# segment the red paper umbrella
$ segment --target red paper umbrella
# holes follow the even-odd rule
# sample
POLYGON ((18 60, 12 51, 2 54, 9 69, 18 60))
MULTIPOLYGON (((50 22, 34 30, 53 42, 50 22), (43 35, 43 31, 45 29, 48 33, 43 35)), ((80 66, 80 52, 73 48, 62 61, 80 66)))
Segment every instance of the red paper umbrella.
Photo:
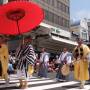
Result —
POLYGON ((42 20, 43 20, 44 16, 43 10, 37 5, 33 3, 29 2, 21 2, 15 1, 17 2, 9 2, 9 3, 4 5, 0 7, 0 34, 3 34, 16 35, 24 33, 30 31, 34 28, 39 25, 42 20))

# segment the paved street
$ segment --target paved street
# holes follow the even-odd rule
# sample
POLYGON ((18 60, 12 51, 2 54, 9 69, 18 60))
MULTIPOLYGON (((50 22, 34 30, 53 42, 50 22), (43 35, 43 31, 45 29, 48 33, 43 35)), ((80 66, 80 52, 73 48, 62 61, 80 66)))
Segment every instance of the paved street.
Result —
MULTIPOLYGON (((64 82, 56 82, 55 79, 51 78, 46 78, 48 79, 42 78, 38 78, 34 76, 32 77, 28 80, 28 86, 30 86, 26 89, 24 90, 90 90, 90 86, 88 82, 87 84, 86 82, 85 89, 79 89, 78 85, 79 87, 79 82, 74 81, 64 82)), ((0 80, 0 90, 20 90, 18 86, 19 85, 19 81, 17 76, 15 75, 11 75, 10 78, 10 84, 8 85, 6 85, 4 80, 0 80)))

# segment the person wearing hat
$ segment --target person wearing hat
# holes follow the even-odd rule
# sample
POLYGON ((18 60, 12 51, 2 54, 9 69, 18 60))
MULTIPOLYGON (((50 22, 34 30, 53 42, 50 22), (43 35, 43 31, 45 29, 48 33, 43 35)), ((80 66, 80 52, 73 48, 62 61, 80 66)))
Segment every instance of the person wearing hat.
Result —
POLYGON ((26 88, 27 86, 27 80, 29 75, 28 74, 32 75, 30 74, 33 73, 33 70, 32 70, 34 66, 34 63, 35 59, 36 59, 34 50, 32 45, 30 44, 31 40, 27 38, 25 38, 24 41, 24 43, 21 41, 22 44, 21 44, 17 50, 19 51, 16 52, 17 64, 17 74, 19 78, 20 84, 20 88, 26 88))
POLYGON ((7 70, 8 72, 8 66, 9 58, 9 54, 7 44, 5 42, 5 38, 2 36, 0 36, 0 78, 2 78, 6 80, 6 84, 10 83, 9 82, 8 75, 7 70))
POLYGON ((83 44, 83 40, 81 38, 77 38, 77 41, 78 45, 74 48, 73 52, 74 62, 73 60, 74 68, 74 77, 75 79, 80 81, 81 85, 80 83, 80 87, 81 89, 84 88, 85 81, 88 80, 89 80, 89 71, 88 70, 89 62, 88 58, 89 60, 88 56, 90 55, 90 50, 87 45, 83 44))

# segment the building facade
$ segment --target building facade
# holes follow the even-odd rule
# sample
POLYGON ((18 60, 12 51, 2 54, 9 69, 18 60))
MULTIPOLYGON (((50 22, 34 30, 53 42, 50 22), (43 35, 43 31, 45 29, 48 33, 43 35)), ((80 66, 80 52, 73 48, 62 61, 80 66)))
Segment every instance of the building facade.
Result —
POLYGON ((71 33, 69 32, 70 26, 70 0, 32 0, 32 2, 34 2, 41 6, 43 8, 45 15, 45 17, 43 21, 40 25, 40 27, 37 31, 36 33, 40 33, 39 30, 40 28, 40 31, 44 34, 49 34, 51 35, 51 39, 46 37, 40 38, 39 36, 38 41, 39 41, 38 46, 40 46, 40 48, 42 47, 46 47, 49 51, 54 52, 52 51, 60 52, 63 47, 66 46, 66 47, 68 46, 68 48, 71 47, 71 49, 73 44, 71 43, 67 43, 70 42, 65 40, 68 40, 71 38, 71 33), (72 46, 69 46, 67 45, 71 45, 72 46), (63 38, 64 40, 62 40, 63 38))
POLYGON ((87 22, 88 27, 88 31, 89 41, 90 43, 90 19, 88 19, 87 22))
POLYGON ((85 19, 81 19, 80 21, 76 21, 71 24, 71 28, 70 29, 72 33, 72 39, 75 40, 75 38, 80 37, 81 38, 86 42, 90 41, 89 40, 88 26, 87 19, 83 18, 85 19))
POLYGON ((70 1, 68 0, 32 0, 32 2, 35 2, 39 4, 44 10, 45 14, 45 18, 43 22, 50 25, 60 28, 64 30, 69 30, 70 24, 69 25, 70 21, 70 8, 69 10, 70 6, 70 1))

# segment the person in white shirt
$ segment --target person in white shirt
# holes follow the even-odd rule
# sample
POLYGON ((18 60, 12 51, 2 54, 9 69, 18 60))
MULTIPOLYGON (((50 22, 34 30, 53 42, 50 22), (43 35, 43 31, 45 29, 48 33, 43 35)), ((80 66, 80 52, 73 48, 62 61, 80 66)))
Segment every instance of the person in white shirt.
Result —
POLYGON ((43 77, 47 78, 48 67, 49 55, 45 50, 45 48, 42 48, 42 51, 40 55, 40 62, 38 74, 39 77, 43 77))
POLYGON ((64 51, 60 54, 59 59, 60 64, 59 65, 57 69, 56 68, 57 72, 56 77, 57 81, 65 80, 66 78, 67 77, 63 75, 61 71, 62 66, 65 64, 66 64, 70 65, 71 61, 71 56, 66 47, 62 50, 64 51))

